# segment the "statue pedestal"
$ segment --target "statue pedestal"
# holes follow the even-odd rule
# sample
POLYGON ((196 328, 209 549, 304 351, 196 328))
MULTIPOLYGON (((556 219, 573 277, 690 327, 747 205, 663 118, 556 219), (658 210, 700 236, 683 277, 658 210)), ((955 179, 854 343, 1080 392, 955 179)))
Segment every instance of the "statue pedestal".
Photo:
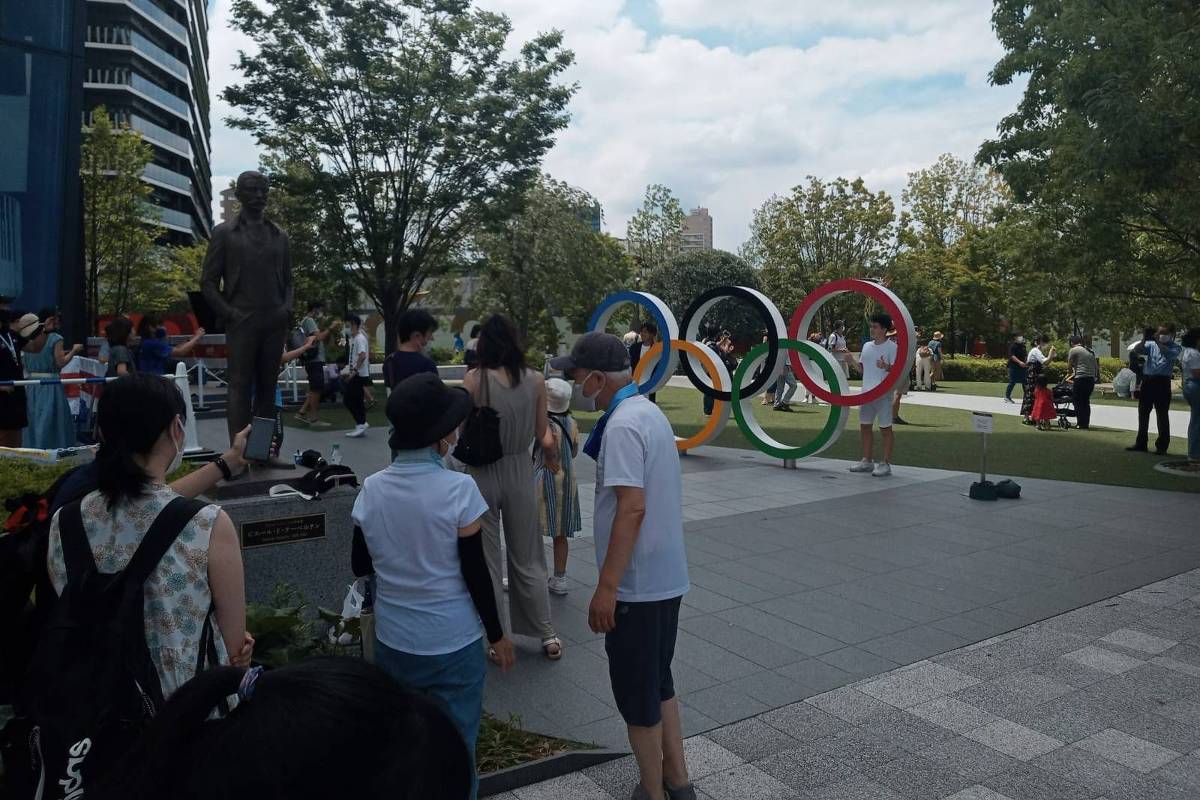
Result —
MULTIPOLYGON (((240 493, 244 487, 256 487, 256 493, 222 498, 219 502, 231 518, 242 544, 247 602, 268 604, 276 584, 286 583, 301 592, 314 618, 318 605, 340 611, 349 584, 354 580, 351 567, 352 521, 350 515, 358 490, 350 487, 336 487, 310 502, 296 496, 272 497, 265 494, 270 485, 283 482, 278 474, 259 478, 248 477, 232 483, 240 493)), ((294 480, 301 471, 285 471, 294 480)))
POLYGON ((250 464, 248 473, 232 481, 221 481, 206 494, 214 500, 222 503, 228 500, 252 497, 267 497, 271 486, 282 484, 295 487, 300 478, 308 472, 304 469, 296 468, 290 469, 265 465, 250 464))

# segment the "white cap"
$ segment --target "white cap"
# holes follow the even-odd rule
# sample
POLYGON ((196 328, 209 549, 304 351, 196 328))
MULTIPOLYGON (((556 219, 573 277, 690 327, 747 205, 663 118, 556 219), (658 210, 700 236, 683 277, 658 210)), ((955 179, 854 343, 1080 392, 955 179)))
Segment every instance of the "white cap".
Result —
POLYGON ((572 396, 572 389, 569 383, 560 378, 549 378, 546 383, 548 410, 553 413, 564 413, 569 409, 572 396))

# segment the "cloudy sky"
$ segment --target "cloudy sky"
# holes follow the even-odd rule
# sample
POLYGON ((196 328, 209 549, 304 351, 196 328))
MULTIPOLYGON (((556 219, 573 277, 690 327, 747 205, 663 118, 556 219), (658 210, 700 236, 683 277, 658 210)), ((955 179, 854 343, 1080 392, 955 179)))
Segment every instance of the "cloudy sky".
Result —
MULTIPOLYGON (((551 175, 586 189, 604 204, 607 231, 621 237, 649 182, 667 184, 685 207, 707 206, 714 217, 716 247, 736 250, 746 238, 752 211, 773 193, 785 193, 807 175, 863 177, 869 187, 899 193, 908 172, 932 163, 943 151, 968 159, 1019 99, 1019 87, 990 87, 986 74, 1002 53, 990 27, 990 0, 479 0, 479 6, 508 14, 515 27, 513 46, 538 32, 558 27, 577 58, 568 78, 580 85, 571 107, 572 120, 544 165, 551 175)), ((238 77, 231 64, 246 41, 227 27, 231 0, 210 0, 214 189, 221 190, 238 171, 257 166, 254 140, 222 124, 230 109, 216 95, 238 77)))

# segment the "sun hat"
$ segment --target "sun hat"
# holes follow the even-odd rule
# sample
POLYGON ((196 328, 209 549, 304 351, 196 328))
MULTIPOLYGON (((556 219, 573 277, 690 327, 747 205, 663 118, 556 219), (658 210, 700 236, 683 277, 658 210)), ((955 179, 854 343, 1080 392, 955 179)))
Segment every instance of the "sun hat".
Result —
POLYGON ((553 413, 565 413, 569 408, 572 395, 571 385, 559 378, 550 378, 546 382, 548 410, 553 413))
POLYGON ((577 339, 569 355, 555 358, 550 361, 550 368, 567 374, 576 369, 585 369, 603 372, 617 372, 628 369, 630 365, 629 354, 619 337, 603 332, 593 331, 584 334, 577 339))
POLYGON ((413 450, 433 445, 459 426, 474 407, 473 400, 465 389, 447 386, 433 373, 419 373, 399 382, 389 395, 386 406, 386 415, 394 430, 388 442, 393 450, 413 450))
POLYGON ((933 338, 936 339, 940 340, 944 338, 944 334, 940 331, 935 331, 934 335, 933 333, 933 338))
POLYGON ((43 324, 36 314, 28 313, 21 316, 13 327, 18 336, 28 340, 36 337, 43 326, 43 324))

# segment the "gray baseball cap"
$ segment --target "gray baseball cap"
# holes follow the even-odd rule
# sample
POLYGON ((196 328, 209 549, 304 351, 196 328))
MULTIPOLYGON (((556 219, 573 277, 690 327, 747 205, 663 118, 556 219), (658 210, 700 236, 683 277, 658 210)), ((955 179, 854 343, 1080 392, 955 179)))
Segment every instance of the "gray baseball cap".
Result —
POLYGON ((629 355, 625 346, 618 337, 604 332, 595 331, 584 334, 577 339, 569 355, 551 359, 549 367, 567 374, 576 369, 585 369, 603 372, 617 372, 628 369, 630 365, 629 355))

